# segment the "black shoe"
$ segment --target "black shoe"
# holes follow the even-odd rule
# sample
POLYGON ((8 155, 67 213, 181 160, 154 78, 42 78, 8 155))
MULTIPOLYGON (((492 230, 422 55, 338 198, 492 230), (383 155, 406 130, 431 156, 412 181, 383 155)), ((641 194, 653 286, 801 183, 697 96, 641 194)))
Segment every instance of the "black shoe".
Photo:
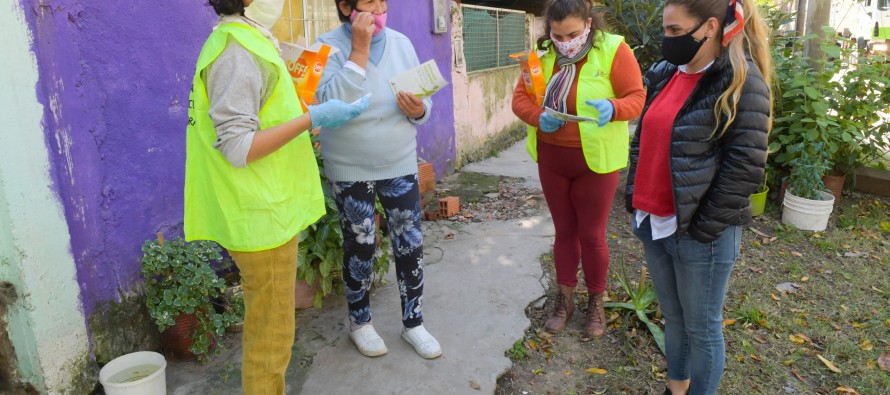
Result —
POLYGON ((664 395, 672 395, 672 393, 669 388, 666 388, 663 394, 664 395))

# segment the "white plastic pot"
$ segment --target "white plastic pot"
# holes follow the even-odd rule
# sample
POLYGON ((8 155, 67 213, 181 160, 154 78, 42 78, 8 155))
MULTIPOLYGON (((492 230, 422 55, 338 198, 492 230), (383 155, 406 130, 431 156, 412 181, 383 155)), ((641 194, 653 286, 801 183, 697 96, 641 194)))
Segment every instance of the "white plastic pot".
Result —
POLYGON ((100 382, 103 386, 106 395, 166 395, 166 382, 165 371, 167 363, 163 355, 153 352, 137 352, 124 355, 111 361, 100 370, 100 382))
POLYGON ((822 191, 820 194, 823 200, 809 200, 793 195, 789 189, 786 191, 783 203, 783 208, 782 223, 793 225, 799 229, 813 231, 822 231, 826 229, 831 212, 832 214, 834 203, 834 197, 831 193, 822 191))

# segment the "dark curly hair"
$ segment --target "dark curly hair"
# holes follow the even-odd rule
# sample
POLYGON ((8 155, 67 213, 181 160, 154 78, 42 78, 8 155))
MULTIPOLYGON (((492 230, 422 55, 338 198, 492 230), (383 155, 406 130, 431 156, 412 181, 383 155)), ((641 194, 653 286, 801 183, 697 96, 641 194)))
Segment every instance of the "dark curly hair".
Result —
POLYGON ((345 2, 348 5, 353 9, 356 9, 357 3, 358 5, 358 0, 334 0, 338 15, 340 20, 345 23, 350 21, 350 16, 341 14, 343 13, 340 10, 339 5, 341 2, 345 2))
POLYGON ((212 6, 218 15, 243 15, 245 6, 242 0, 208 0, 206 5, 212 6))

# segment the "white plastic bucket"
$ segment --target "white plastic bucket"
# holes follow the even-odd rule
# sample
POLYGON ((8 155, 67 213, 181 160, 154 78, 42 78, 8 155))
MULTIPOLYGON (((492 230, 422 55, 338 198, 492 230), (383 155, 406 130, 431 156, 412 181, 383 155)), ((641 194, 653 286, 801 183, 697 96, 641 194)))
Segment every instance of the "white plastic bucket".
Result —
POLYGON ((106 395, 166 395, 166 382, 165 371, 167 363, 163 355, 153 352, 135 352, 116 358, 103 367, 100 371, 100 382, 103 386, 106 395))
POLYGON ((790 191, 786 191, 783 204, 784 208, 782 218, 782 223, 793 225, 799 229, 813 231, 822 231, 826 229, 831 212, 832 214, 835 198, 831 193, 822 191, 820 194, 823 200, 814 200, 804 199, 794 195, 790 191))

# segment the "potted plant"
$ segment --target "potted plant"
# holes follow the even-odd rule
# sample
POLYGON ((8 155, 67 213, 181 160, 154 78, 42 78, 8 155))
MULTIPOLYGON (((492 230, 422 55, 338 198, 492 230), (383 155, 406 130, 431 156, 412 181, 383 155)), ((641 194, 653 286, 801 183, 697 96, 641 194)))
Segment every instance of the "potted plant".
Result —
POLYGON ((834 197, 831 193, 826 191, 821 177, 832 167, 823 142, 810 145, 798 144, 790 147, 789 152, 797 154, 796 158, 791 161, 791 173, 788 179, 788 188, 784 197, 782 222, 804 230, 821 231, 826 229, 829 217, 833 209, 834 197))
POLYGON ((884 56, 868 57, 859 54, 852 48, 833 47, 832 51, 837 52, 837 77, 833 81, 833 93, 830 99, 832 109, 836 114, 841 126, 831 137, 828 142, 834 165, 830 173, 826 178, 826 184, 833 192, 838 204, 844 184, 844 177, 855 173, 858 168, 875 164, 883 158, 890 149, 890 142, 886 137, 890 132, 890 123, 886 117, 887 103, 890 98, 890 64, 884 56))
MULTIPOLYGON (((312 139, 320 174, 326 207, 326 215, 299 235, 297 282, 295 300, 297 308, 321 307, 324 297, 333 292, 343 293, 342 286, 343 236, 339 220, 340 214, 330 184, 325 175, 324 166, 318 134, 313 134, 312 139)), ((381 231, 379 217, 377 223, 376 239, 378 243, 373 270, 380 278, 388 271, 390 263, 391 239, 381 231)), ((378 201, 376 209, 376 214, 382 218, 384 211, 382 206, 378 201)))
POLYGON ((769 188, 767 185, 767 180, 768 178, 765 173, 762 183, 759 186, 755 193, 751 195, 750 200, 751 200, 752 214, 754 217, 762 215, 764 213, 768 192, 769 194, 769 188))
POLYGON ((225 311, 219 314, 214 307, 214 301, 223 299, 226 288, 225 280, 218 275, 213 265, 222 263, 221 248, 215 243, 207 241, 186 242, 179 238, 167 241, 159 234, 158 240, 148 240, 142 245, 141 273, 146 281, 147 307, 161 334, 162 347, 168 358, 183 360, 198 358, 204 363, 227 327, 239 319, 231 312, 225 311))

